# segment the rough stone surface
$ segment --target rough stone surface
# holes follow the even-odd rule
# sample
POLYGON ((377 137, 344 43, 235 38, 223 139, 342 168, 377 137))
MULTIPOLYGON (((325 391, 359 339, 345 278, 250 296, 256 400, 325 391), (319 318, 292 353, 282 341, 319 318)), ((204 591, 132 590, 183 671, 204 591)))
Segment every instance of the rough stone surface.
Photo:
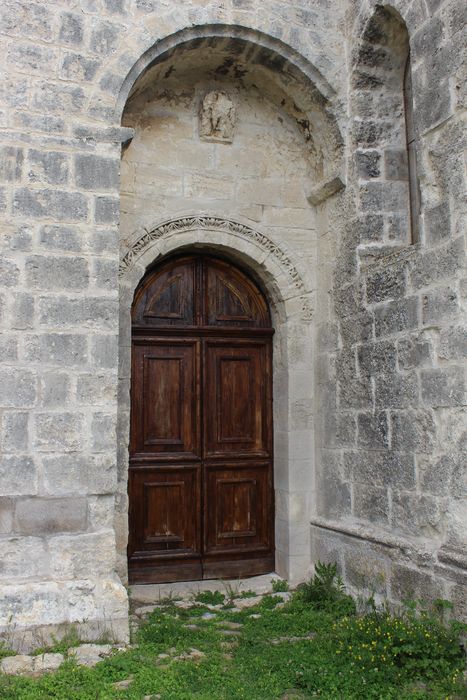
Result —
POLYGON ((111 644, 82 644, 81 645, 68 651, 68 656, 76 661, 77 664, 82 666, 93 667, 100 661, 111 654, 114 648, 111 644))

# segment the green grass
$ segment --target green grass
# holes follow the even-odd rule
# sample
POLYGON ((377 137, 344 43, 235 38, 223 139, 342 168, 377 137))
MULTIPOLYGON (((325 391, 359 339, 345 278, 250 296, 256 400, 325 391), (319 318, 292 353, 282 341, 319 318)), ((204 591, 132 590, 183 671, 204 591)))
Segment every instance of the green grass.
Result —
POLYGON ((206 606, 194 603, 189 610, 178 609, 173 604, 154 611, 137 633, 137 647, 114 655, 90 670, 67 661, 57 672, 38 679, 0 677, 0 699, 5 700, 141 700, 145 695, 160 694, 163 700, 274 700, 295 689, 298 697, 334 700, 442 700, 467 699, 467 690, 462 681, 464 654, 459 644, 460 626, 443 624, 435 614, 407 612, 395 617, 386 612, 371 611, 364 615, 344 615, 338 610, 311 603, 299 591, 287 605, 276 608, 281 599, 267 595, 258 606, 235 613, 222 608, 213 619, 202 619, 206 606), (201 660, 158 659, 158 653, 169 653, 173 657, 192 648, 205 652, 201 660), (240 634, 223 635, 222 622, 241 622, 240 634), (112 685, 131 676, 134 680, 128 689, 118 691, 112 685), (293 643, 281 637, 308 637, 293 643), (186 629, 186 624, 199 629, 186 629))

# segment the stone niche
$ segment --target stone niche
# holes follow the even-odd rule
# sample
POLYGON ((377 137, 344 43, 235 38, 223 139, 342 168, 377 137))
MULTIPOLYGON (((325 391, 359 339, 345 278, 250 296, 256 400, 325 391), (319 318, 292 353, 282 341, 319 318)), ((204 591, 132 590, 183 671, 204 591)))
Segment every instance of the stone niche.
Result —
MULTIPOLYGON (((121 397, 128 397, 130 385, 130 310, 135 288, 147 268, 164 254, 196 246, 241 262, 261 282, 269 294, 274 326, 274 392, 276 524, 276 571, 294 582, 304 579, 310 567, 310 533, 308 515, 311 501, 314 464, 312 339, 313 286, 317 263, 317 221, 308 197, 312 187, 323 182, 329 162, 324 155, 340 145, 322 105, 323 98, 314 102, 317 94, 303 75, 291 84, 289 77, 268 66, 281 65, 249 42, 212 40, 187 43, 159 58, 136 80, 126 105, 122 124, 133 129, 135 135, 123 154, 121 182, 121 242, 122 250, 120 354, 121 397)), ((119 463, 119 509, 116 527, 119 546, 119 574, 126 576, 128 428, 128 401, 120 403, 119 463)), ((340 189, 332 187, 322 199, 340 189)))

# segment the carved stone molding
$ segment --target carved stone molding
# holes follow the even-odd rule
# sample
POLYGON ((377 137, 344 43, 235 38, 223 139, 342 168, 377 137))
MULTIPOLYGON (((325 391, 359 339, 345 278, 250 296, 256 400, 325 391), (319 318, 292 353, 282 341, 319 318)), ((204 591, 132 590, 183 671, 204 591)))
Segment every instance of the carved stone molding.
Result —
POLYGON ((168 221, 161 224, 155 228, 142 234, 122 256, 119 268, 119 276, 123 277, 127 271, 146 249, 155 242, 175 234, 195 230, 207 230, 225 232, 240 236, 260 247, 264 251, 272 256, 285 272, 291 283, 297 291, 297 297, 300 297, 303 318, 308 321, 312 316, 312 309, 302 277, 288 255, 274 242, 264 234, 244 224, 235 221, 214 216, 186 216, 181 218, 168 221))

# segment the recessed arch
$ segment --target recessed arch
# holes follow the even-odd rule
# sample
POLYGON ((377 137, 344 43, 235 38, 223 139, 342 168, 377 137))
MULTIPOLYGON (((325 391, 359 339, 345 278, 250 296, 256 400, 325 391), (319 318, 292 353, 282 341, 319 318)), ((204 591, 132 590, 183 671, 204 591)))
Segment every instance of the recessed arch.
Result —
POLYGON ((261 89, 295 121, 303 135, 306 149, 311 153, 313 165, 309 187, 311 204, 320 203, 343 187, 346 179, 344 152, 344 142, 333 105, 335 91, 314 65, 295 50, 282 41, 259 31, 238 25, 208 24, 183 29, 158 41, 137 60, 128 73, 120 89, 114 116, 126 126, 132 126, 125 119, 125 111, 132 100, 149 85, 163 80, 172 75, 174 59, 179 62, 185 53, 189 58, 189 63, 193 65, 194 57, 203 54, 203 70, 209 71, 204 56, 209 54, 211 62, 209 69, 213 75, 230 75, 245 85, 261 84, 261 89))

